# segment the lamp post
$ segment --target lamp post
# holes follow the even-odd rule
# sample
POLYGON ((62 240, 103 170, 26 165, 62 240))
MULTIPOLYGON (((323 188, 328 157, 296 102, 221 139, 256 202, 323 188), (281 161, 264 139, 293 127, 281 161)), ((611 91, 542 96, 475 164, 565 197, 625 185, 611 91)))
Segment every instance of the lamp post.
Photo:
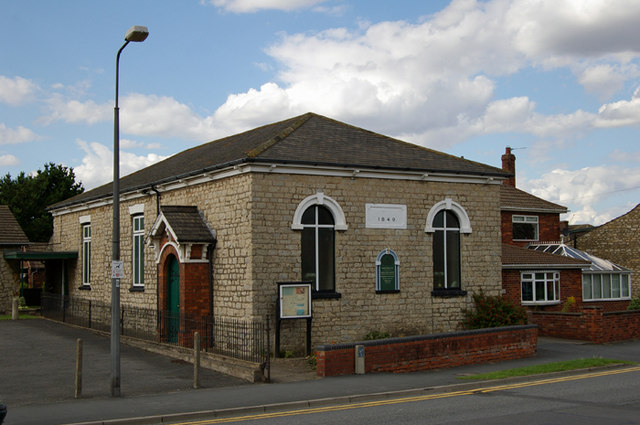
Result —
POLYGON ((120 260, 120 233, 119 194, 120 190, 119 173, 119 114, 118 99, 119 77, 119 65, 120 55, 124 48, 131 42, 142 42, 148 37, 148 29, 144 26, 132 26, 125 35, 125 42, 118 51, 116 61, 115 101, 114 114, 114 142, 113 153, 114 157, 113 170, 113 225, 112 248, 112 260, 111 317, 111 357, 111 397, 119 397, 121 380, 120 375, 120 280, 122 269, 122 264, 120 260))

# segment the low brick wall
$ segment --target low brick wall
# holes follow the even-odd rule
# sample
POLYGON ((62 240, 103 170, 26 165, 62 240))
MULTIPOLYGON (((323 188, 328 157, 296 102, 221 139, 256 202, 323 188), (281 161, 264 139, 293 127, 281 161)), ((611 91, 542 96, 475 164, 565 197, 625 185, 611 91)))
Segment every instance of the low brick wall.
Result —
POLYGON ((529 322, 538 325, 539 335, 590 341, 596 343, 605 343, 640 338, 640 311, 605 311, 601 306, 585 306, 581 312, 571 313, 535 311, 529 311, 529 322))
POLYGON ((365 373, 386 372, 408 372, 519 358, 531 356, 537 353, 537 326, 533 325, 516 326, 485 329, 409 337, 384 339, 380 340, 340 344, 318 346, 316 350, 318 376, 333 376, 355 373, 355 345, 363 345, 365 350, 365 373))

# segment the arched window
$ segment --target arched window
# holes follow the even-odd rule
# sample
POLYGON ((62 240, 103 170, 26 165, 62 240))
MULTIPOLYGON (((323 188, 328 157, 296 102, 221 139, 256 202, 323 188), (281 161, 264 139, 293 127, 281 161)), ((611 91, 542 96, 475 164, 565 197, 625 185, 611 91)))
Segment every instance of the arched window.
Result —
POLYGON ((305 210, 300 221, 302 227, 301 244, 301 252, 302 280, 313 282, 315 290, 319 292, 335 292, 335 222, 331 211, 323 205, 312 205, 305 210))
POLYGON ((456 214, 449 210, 441 210, 435 214, 432 225, 434 234, 433 239, 433 257, 434 279, 434 289, 455 289, 460 290, 461 286, 460 257, 460 223, 456 214))

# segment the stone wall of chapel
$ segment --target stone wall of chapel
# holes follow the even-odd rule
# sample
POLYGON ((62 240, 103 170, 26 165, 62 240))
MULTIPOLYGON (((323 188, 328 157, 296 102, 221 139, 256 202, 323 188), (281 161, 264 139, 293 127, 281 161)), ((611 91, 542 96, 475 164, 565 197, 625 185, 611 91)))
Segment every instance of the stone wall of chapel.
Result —
MULTIPOLYGON (((211 227, 217 231, 218 242, 214 252, 214 315, 239 318, 251 316, 253 289, 250 279, 251 260, 250 217, 249 213, 250 179, 248 174, 164 192, 160 196, 160 205, 196 205, 211 227)), ((88 299, 109 304, 111 300, 110 266, 112 254, 112 207, 107 205, 54 217, 53 249, 57 251, 78 251, 78 261, 68 263, 68 285, 70 295, 75 298, 88 299), (91 281, 90 290, 79 289, 82 285, 82 243, 80 217, 89 215, 92 229, 91 281)), ((151 193, 147 196, 120 202, 121 239, 121 258, 124 263, 125 276, 121 281, 121 305, 157 309, 157 283, 158 273, 154 249, 150 246, 145 247, 145 283, 143 292, 131 292, 132 282, 132 220, 128 210, 130 206, 144 204, 145 233, 149 233, 157 217, 156 195, 151 193)))
MULTIPOLYGON (((501 288, 499 186, 493 185, 288 175, 270 174, 247 174, 161 193, 160 205, 196 205, 212 228, 216 230, 218 242, 213 255, 214 315, 224 317, 263 319, 268 314, 273 322, 278 281, 300 281, 300 231, 291 230, 293 215, 299 203, 319 189, 339 203, 347 217, 348 231, 336 231, 336 288, 342 298, 314 300, 313 345, 361 339, 368 331, 390 331, 394 336, 456 330, 462 317, 461 309, 472 307, 471 295, 482 288, 486 294, 499 295, 501 288), (432 234, 424 232, 428 212, 434 205, 448 197, 459 204, 468 212, 473 232, 462 236, 462 288, 469 293, 464 297, 444 298, 432 296, 432 234), (365 203, 402 204, 407 206, 407 230, 369 229, 365 227, 365 203), (375 294, 375 261, 379 252, 386 248, 394 249, 400 260, 400 293, 375 294)), ((112 210, 109 205, 55 217, 54 250, 78 250, 79 258, 69 269, 69 290, 73 297, 110 302, 110 281, 112 210), (82 269, 80 216, 91 215, 92 233, 92 275, 90 291, 80 290, 82 269)), ((121 203, 121 257, 125 266, 125 276, 121 284, 121 304, 157 309, 157 267, 152 247, 145 247, 145 292, 131 292, 132 242, 129 206, 144 203, 145 231, 149 232, 156 218, 156 196, 152 194, 121 203)), ((304 321, 283 322, 282 343, 304 341, 304 321)))
POLYGON ((251 223, 249 214, 251 177, 247 174, 237 176, 163 193, 161 199, 161 205, 196 205, 203 214, 206 221, 217 234, 217 244, 213 253, 214 315, 222 317, 247 318, 251 316, 253 307, 254 288, 251 282, 251 271, 252 266, 250 230, 251 223))
MULTIPOLYGON (((78 251, 78 261, 66 261, 69 294, 72 298, 89 300, 110 305, 111 301, 111 277, 113 210, 110 204, 54 217, 54 232, 51 239, 52 248, 56 251, 78 251), (91 267, 90 290, 82 289, 82 237, 80 217, 90 216, 91 230, 91 267)), ((144 216, 145 232, 150 229, 156 217, 156 208, 155 197, 146 196, 132 200, 120 202, 120 256, 124 266, 124 275, 120 284, 120 305, 155 310, 157 304, 156 281, 156 268, 153 251, 150 247, 145 247, 144 292, 132 292, 133 248, 132 217, 129 213, 129 206, 144 204, 144 216)))
MULTIPOLYGON (((343 209, 348 227, 347 231, 336 231, 336 291, 342 295, 340 299, 316 299, 313 303, 312 345, 358 340, 371 331, 389 331, 393 336, 451 331, 457 329, 462 316, 461 309, 472 307, 472 294, 481 289, 488 295, 499 295, 501 290, 501 251, 499 187, 495 185, 424 182, 374 179, 256 174, 253 178, 251 205, 253 228, 253 263, 259 265, 252 271, 257 296, 253 311, 255 318, 274 313, 278 281, 299 281, 301 232, 290 229, 295 209, 302 200, 320 190, 336 201, 343 209), (428 212, 434 205, 448 197, 460 204, 469 216, 473 233, 461 236, 462 289, 468 291, 467 296, 446 298, 432 296, 432 235, 424 231, 428 212), (407 229, 399 230, 365 228, 365 207, 366 203, 407 205, 407 229), (395 251, 400 260, 400 293, 377 294, 375 290, 375 261, 379 252, 387 247, 395 251)), ((288 321, 283 323, 283 338, 290 335, 303 343, 304 321, 288 321)))

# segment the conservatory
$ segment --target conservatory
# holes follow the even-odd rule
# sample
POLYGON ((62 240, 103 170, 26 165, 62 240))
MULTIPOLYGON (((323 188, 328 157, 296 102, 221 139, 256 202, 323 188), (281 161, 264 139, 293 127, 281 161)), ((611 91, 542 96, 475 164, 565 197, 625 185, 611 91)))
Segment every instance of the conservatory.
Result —
POLYGON ((592 264, 589 269, 584 269, 582 273, 582 293, 583 301, 604 301, 627 300, 631 299, 630 280, 631 270, 625 268, 617 265, 609 261, 592 255, 588 253, 568 246, 563 243, 541 243, 539 244, 530 244, 528 248, 534 250, 588 261, 592 264))

